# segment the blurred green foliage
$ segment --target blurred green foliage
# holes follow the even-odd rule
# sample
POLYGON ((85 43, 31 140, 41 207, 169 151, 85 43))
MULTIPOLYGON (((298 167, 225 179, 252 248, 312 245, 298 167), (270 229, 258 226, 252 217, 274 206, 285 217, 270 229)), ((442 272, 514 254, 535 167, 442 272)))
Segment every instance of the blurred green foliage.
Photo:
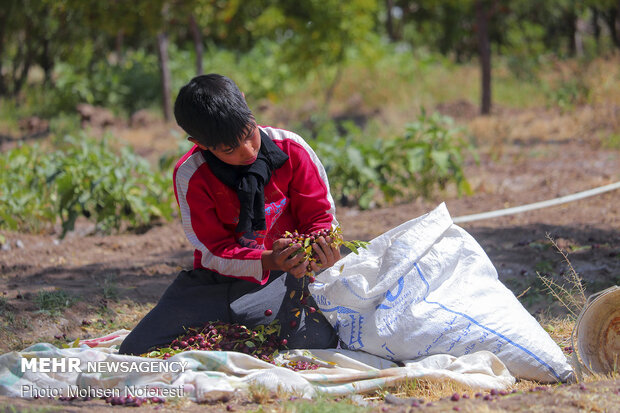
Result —
POLYGON ((586 103, 589 95, 589 88, 585 81, 584 76, 579 76, 573 78, 563 79, 555 85, 544 84, 544 90, 547 97, 548 106, 552 107, 556 107, 563 111, 571 110, 577 105, 586 103))
MULTIPOLYGON (((463 77, 454 76, 457 67, 471 68, 477 62, 480 25, 476 9, 484 9, 493 58, 494 92, 503 104, 523 105, 541 98, 549 105, 565 111, 588 102, 592 94, 587 69, 560 74, 559 80, 542 77, 542 70, 553 72, 557 60, 575 56, 587 68, 588 60, 620 49, 620 8, 616 0, 551 0, 543 3, 526 0, 416 0, 304 0, 260 0, 245 2, 238 0, 144 0, 104 2, 92 0, 4 0, 0 12, 0 121, 7 135, 19 129, 19 119, 34 115, 48 119, 55 136, 67 136, 51 147, 23 145, 0 155, 0 227, 37 232, 59 223, 64 234, 72 229, 79 214, 89 217, 103 231, 146 225, 156 219, 172 217, 170 171, 178 153, 164 155, 156 171, 129 149, 118 149, 111 139, 98 140, 81 133, 75 105, 85 103, 110 108, 117 116, 128 117, 138 110, 162 107, 164 59, 160 54, 162 37, 168 39, 166 63, 171 76, 170 99, 203 66, 205 72, 225 73, 238 83, 253 108, 265 102, 299 105, 309 104, 301 123, 312 125, 306 136, 327 168, 335 197, 343 203, 367 208, 417 196, 428 197, 452 184, 460 194, 471 191, 463 171, 466 155, 475 154, 464 131, 454 126, 449 117, 424 113, 400 130, 389 124, 373 128, 330 120, 330 106, 339 92, 339 109, 349 103, 349 112, 363 108, 378 113, 398 98, 410 116, 431 99, 434 104, 460 98, 471 102, 479 88, 463 77), (355 94, 359 101, 344 102, 355 94)), ((617 147, 614 133, 607 141, 617 147)))
POLYGON ((77 136, 67 135, 56 145, 57 149, 50 151, 37 144, 20 146, 0 155, 0 170, 4 178, 0 181, 0 201, 4 207, 0 210, 0 227, 14 230, 37 231, 48 229, 58 223, 62 224, 62 236, 74 229, 76 219, 81 215, 94 221, 98 230, 105 232, 121 229, 123 225, 133 228, 149 224, 158 219, 171 219, 173 212, 173 196, 169 171, 153 172, 147 162, 128 147, 114 149, 109 138, 98 140, 81 134, 77 136))
POLYGON ((389 139, 360 142, 361 130, 351 123, 344 125, 345 133, 341 137, 334 124, 330 123, 323 126, 316 139, 311 142, 324 165, 330 180, 331 191, 341 203, 367 208, 392 202, 396 200, 403 201, 419 196, 426 198, 431 197, 437 189, 445 189, 448 184, 454 184, 459 194, 471 194, 471 189, 463 171, 466 156, 471 155, 477 161, 476 153, 473 146, 468 141, 464 130, 455 126, 451 118, 435 113, 428 115, 424 110, 417 120, 408 124, 403 134, 389 139))
POLYGON ((90 68, 81 67, 65 63, 58 64, 55 71, 56 85, 52 92, 53 109, 59 111, 73 111, 77 104, 85 102, 93 105, 111 108, 122 114, 130 114, 140 109, 154 106, 160 97, 159 84, 159 74, 157 66, 157 57, 151 54, 147 54, 145 50, 130 51, 121 62, 110 64, 104 61, 99 61, 90 68))
POLYGON ((310 75, 317 76, 324 87, 327 101, 342 75, 342 67, 353 54, 361 53, 372 63, 379 49, 376 42, 409 48, 415 52, 438 53, 457 63, 472 61, 478 55, 476 6, 485 8, 490 40, 494 56, 504 56, 512 63, 508 66, 523 78, 535 76, 539 62, 549 57, 596 56, 620 48, 620 32, 617 28, 620 11, 616 0, 552 0, 545 2, 526 0, 471 0, 455 1, 417 0, 352 0, 345 2, 334 0, 257 0, 253 2, 209 0, 144 0, 104 2, 91 0, 4 0, 0 13, 0 96, 17 97, 23 89, 42 84, 47 89, 61 88, 56 104, 65 109, 78 100, 110 105, 129 112, 155 103, 161 95, 160 64, 157 60, 157 36, 164 33, 170 40, 170 55, 184 53, 185 60, 172 58, 172 77, 177 86, 195 74, 198 45, 204 50, 203 65, 209 73, 213 71, 213 52, 221 50, 229 51, 240 68, 228 72, 242 72, 249 77, 247 82, 257 96, 278 92, 279 80, 283 78, 302 81, 310 75), (43 76, 37 79, 28 75, 33 68, 41 68, 43 76))

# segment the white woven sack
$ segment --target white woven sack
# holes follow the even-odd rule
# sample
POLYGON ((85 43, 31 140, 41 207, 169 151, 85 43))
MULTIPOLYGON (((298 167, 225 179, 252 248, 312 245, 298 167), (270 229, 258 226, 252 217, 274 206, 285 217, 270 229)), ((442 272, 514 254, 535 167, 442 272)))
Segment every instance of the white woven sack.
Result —
POLYGON ((498 356, 515 377, 543 382, 567 381, 572 374, 572 370, 560 348, 520 303, 511 291, 499 281, 494 266, 478 243, 463 229, 453 224, 444 203, 426 215, 407 222, 372 240, 367 250, 361 250, 359 255, 349 254, 331 268, 318 275, 316 282, 310 285, 310 290, 322 311, 338 332, 342 343, 350 349, 361 350, 389 359, 399 361, 410 360, 434 354, 447 354, 458 356, 482 350, 490 351, 498 356))

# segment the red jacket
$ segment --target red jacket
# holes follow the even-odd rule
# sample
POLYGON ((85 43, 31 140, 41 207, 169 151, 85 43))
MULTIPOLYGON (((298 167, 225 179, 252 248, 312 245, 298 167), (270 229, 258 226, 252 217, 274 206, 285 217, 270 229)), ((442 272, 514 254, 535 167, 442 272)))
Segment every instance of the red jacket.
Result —
POLYGON ((184 231, 190 242, 195 246, 194 259, 194 268, 205 268, 226 276, 235 277, 261 284, 267 283, 269 272, 262 270, 261 256, 263 249, 271 249, 272 245, 285 231, 307 233, 337 225, 334 202, 330 194, 326 172, 316 154, 301 137, 289 131, 268 127, 260 127, 289 157, 288 161, 273 173, 269 182, 264 188, 266 230, 243 236, 235 231, 239 216, 240 205, 236 192, 216 178, 205 161, 200 149, 196 145, 177 162, 173 174, 175 194, 180 209, 184 231))

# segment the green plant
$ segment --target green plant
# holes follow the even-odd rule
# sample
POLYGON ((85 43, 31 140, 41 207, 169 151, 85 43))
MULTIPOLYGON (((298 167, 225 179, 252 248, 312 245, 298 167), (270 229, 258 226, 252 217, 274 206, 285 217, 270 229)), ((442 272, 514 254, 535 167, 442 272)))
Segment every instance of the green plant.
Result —
POLYGON ((546 94, 549 106, 556 106, 564 111, 573 109, 577 105, 586 103, 589 96, 590 90, 582 77, 578 75, 573 78, 563 80, 556 86, 546 88, 546 94))
POLYGON ((119 292, 117 284, 112 276, 105 276, 102 287, 102 295, 105 300, 112 300, 116 301, 119 297, 119 292))
POLYGON ((79 140, 68 140, 67 155, 55 180, 57 190, 59 213, 63 228, 63 235, 68 231, 73 229, 77 217, 82 214, 88 218, 93 217, 99 229, 108 232, 112 229, 119 229, 124 219, 133 227, 146 224, 150 221, 152 216, 170 216, 171 208, 169 203, 159 202, 161 198, 166 199, 167 185, 159 174, 151 174, 147 161, 135 155, 129 147, 123 147, 118 154, 112 151, 106 139, 99 142, 79 140))
POLYGON ((35 297, 33 302, 38 306, 39 311, 47 313, 51 315, 58 315, 63 310, 73 305, 78 299, 63 290, 55 290, 53 291, 39 291, 35 297))
POLYGON ((586 302, 585 289, 582 279, 576 271, 569 260, 567 255, 557 244, 549 234, 546 235, 548 239, 556 250, 562 255, 563 259, 568 266, 568 271, 562 274, 565 283, 560 284, 552 279, 549 275, 545 275, 538 273, 538 277, 544 284, 550 295, 560 303, 570 312, 572 316, 576 318, 581 311, 586 302))
POLYGON ((160 97, 159 76, 156 56, 141 49, 134 51, 129 51, 122 61, 114 63, 104 60, 99 60, 93 67, 83 67, 66 63, 60 63, 55 68, 56 86, 51 94, 51 106, 49 110, 60 112, 73 110, 78 103, 86 102, 95 105, 108 107, 120 113, 130 114, 139 109, 156 105, 160 97))
POLYGON ((49 179, 59 166, 58 160, 52 159, 46 153, 39 153, 38 146, 23 145, 0 155, 0 169, 4 178, 0 180, 0 220, 0 227, 15 230, 30 231, 39 231, 55 220, 56 215, 53 191, 49 184, 49 179))
POLYGON ((541 273, 546 274, 550 273, 553 271, 554 267, 552 262, 548 260, 544 260, 537 262, 535 265, 535 270, 537 273, 541 273))
POLYGON ((291 400, 283 402, 281 406, 281 411, 292 413, 321 413, 326 412, 349 413, 366 412, 371 411, 371 408, 362 406, 356 403, 350 398, 335 397, 327 394, 319 394, 318 397, 311 401, 300 399, 302 400, 291 400))
POLYGON ((431 197, 437 189, 444 189, 450 183, 454 183, 459 194, 472 192, 463 170, 465 152, 469 151, 475 156, 473 148, 464 137, 464 131, 454 126, 452 119, 437 113, 428 116, 424 110, 417 121, 407 125, 404 134, 391 139, 379 140, 373 143, 365 143, 355 139, 363 133, 354 125, 345 125, 345 137, 334 137, 336 128, 324 129, 313 143, 319 157, 324 164, 332 186, 332 191, 343 204, 353 203, 362 208, 369 208, 375 203, 391 202, 397 199, 405 200, 416 196, 431 197))
POLYGON ((4 206, 0 211, 0 227, 24 231, 37 231, 53 225, 60 219, 62 226, 62 236, 74 228, 77 217, 82 215, 95 221, 97 229, 104 232, 120 229, 125 222, 131 229, 146 225, 159 218, 172 219, 172 190, 169 183, 169 171, 153 172, 146 160, 138 156, 128 147, 115 150, 109 136, 99 140, 88 137, 82 133, 77 137, 69 135, 59 142, 55 151, 45 151, 38 145, 22 145, 0 156, 0 169, 8 178, 0 181, 0 202, 4 206))
POLYGON ((608 149, 612 149, 619 150, 620 148, 620 133, 610 133, 603 141, 603 147, 608 149))
POLYGON ((354 204, 364 209, 369 208, 373 203, 379 190, 378 184, 379 180, 379 174, 375 168, 381 155, 374 146, 360 142, 357 138, 362 132, 354 125, 350 123, 344 125, 345 137, 339 137, 334 123, 328 123, 320 128, 316 140, 311 142, 324 165, 330 181, 331 191, 343 205, 354 204))
POLYGON ((444 189, 449 182, 455 183, 459 194, 471 194, 471 188, 464 174, 464 152, 468 151, 475 155, 473 148, 463 136, 464 130, 455 126, 452 119, 436 112, 428 116, 424 110, 416 122, 407 125, 405 135, 388 142, 381 150, 387 160, 382 166, 381 171, 383 178, 382 183, 396 189, 398 194, 406 194, 411 187, 415 188, 413 192, 427 198, 431 196, 436 188, 444 189))

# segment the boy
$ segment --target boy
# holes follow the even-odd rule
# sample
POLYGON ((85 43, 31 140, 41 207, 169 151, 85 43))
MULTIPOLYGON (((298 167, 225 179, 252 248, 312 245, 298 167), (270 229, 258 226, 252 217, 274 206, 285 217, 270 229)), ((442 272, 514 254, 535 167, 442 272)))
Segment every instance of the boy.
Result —
MULTIPOLYGON (((181 89, 175 103, 175 118, 195 146, 180 159, 174 170, 174 188, 186 235, 195 248, 193 270, 181 272, 165 292, 159 302, 140 322, 122 343, 119 352, 123 354, 142 354, 153 348, 168 344, 188 327, 199 327, 210 321, 237 323, 252 327, 278 320, 281 327, 280 337, 287 340, 287 348, 331 348, 337 345, 336 333, 324 316, 309 309, 318 305, 303 290, 308 281, 304 276, 308 263, 301 254, 293 255, 301 246, 281 237, 284 231, 310 233, 337 225, 334 202, 330 194, 325 170, 314 152, 301 137, 289 131, 257 125, 243 95, 234 82, 225 76, 210 74, 196 77, 181 89)), ((340 257, 339 249, 329 246, 331 240, 320 237, 315 245, 318 263, 309 263, 314 271, 332 266, 340 257)))

